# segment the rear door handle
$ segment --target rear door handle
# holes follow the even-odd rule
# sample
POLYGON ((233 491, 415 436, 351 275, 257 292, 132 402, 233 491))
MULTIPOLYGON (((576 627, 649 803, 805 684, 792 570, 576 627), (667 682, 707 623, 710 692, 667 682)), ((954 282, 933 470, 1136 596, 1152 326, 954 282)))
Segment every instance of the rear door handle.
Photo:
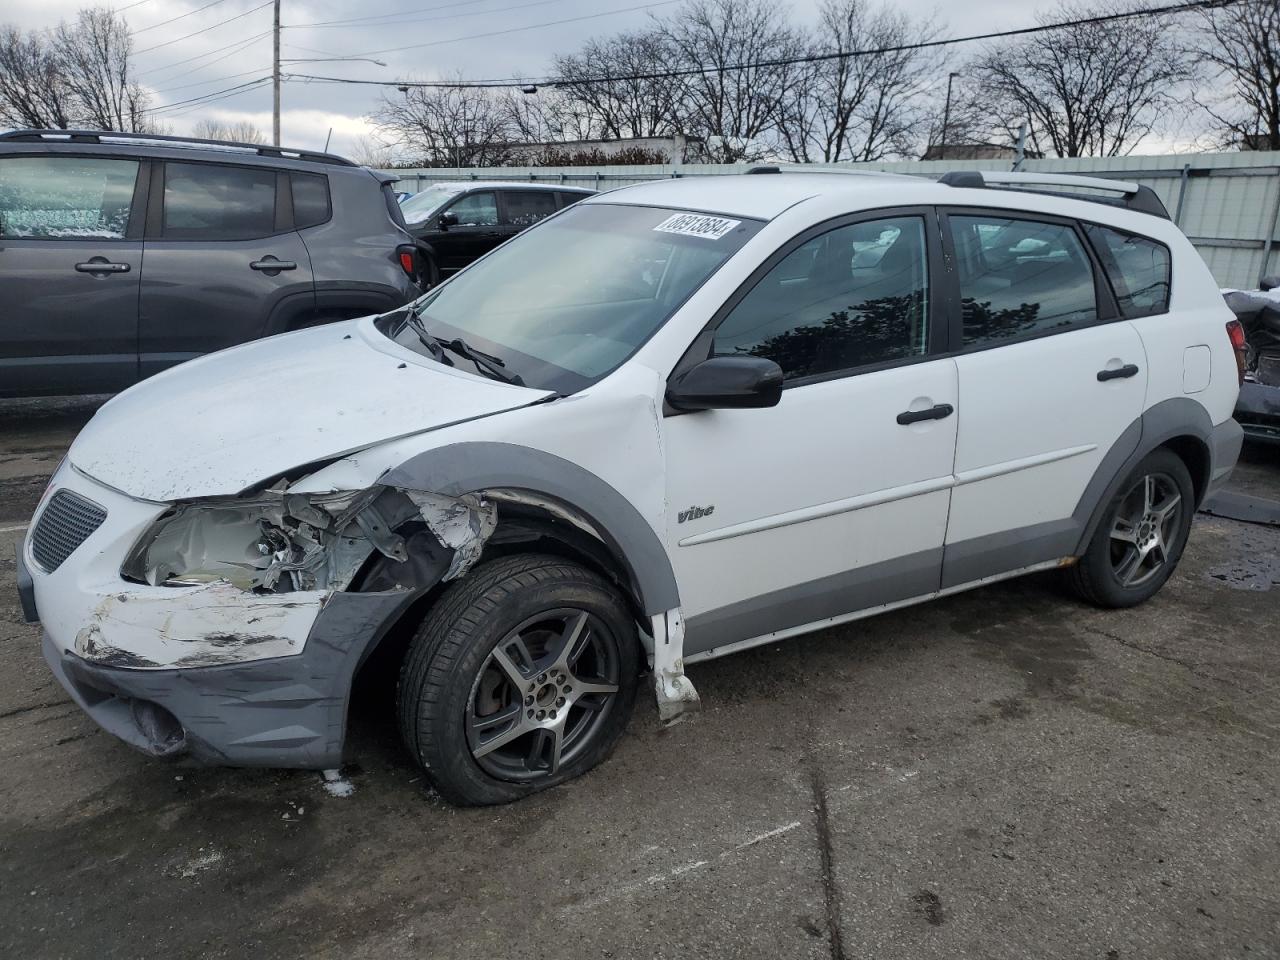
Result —
POLYGON ((926 409, 917 411, 904 411, 896 416, 897 424, 906 425, 927 420, 937 420, 946 418, 954 412, 954 408, 951 404, 943 403, 926 409))
POLYGON ((1139 367, 1134 364, 1127 364, 1114 369, 1106 369, 1102 370, 1097 373, 1097 381, 1102 382, 1117 379, 1129 378, 1135 376, 1139 371, 1139 367))
POLYGON ((132 269, 129 263, 108 262, 105 258, 94 258, 89 261, 75 264, 75 271, 85 273, 127 273, 132 269))
POLYGON ((250 266, 254 271, 272 272, 296 269, 297 265, 294 261, 279 260, 271 256, 267 256, 260 260, 251 262, 250 266))

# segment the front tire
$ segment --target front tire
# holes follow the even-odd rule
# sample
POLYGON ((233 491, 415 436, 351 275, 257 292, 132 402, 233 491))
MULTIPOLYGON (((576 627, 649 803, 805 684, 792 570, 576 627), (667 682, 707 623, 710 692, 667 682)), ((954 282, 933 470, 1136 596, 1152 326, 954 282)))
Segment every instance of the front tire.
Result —
POLYGON ((1070 584, 1083 599, 1100 607, 1121 608, 1137 605, 1154 596, 1174 572, 1188 538, 1195 508, 1195 495, 1189 471, 1183 461, 1171 451, 1163 448, 1154 451, 1137 465, 1111 501, 1084 555, 1069 573, 1070 584))
POLYGON ((466 578, 450 586, 423 619, 402 668, 398 692, 398 709, 403 739, 443 798, 462 806, 507 803, 585 773, 609 755, 627 724, 637 692, 639 668, 638 639, 634 622, 617 590, 591 570, 556 557, 535 555, 500 558, 477 566, 466 578))

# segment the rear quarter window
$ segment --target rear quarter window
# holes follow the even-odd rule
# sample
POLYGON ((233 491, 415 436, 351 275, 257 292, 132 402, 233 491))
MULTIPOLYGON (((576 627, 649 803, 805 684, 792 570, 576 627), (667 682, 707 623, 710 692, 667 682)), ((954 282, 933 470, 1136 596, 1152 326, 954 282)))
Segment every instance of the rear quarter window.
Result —
POLYGON ((318 225, 329 220, 331 216, 331 203, 327 176, 293 172, 290 174, 295 227, 299 229, 318 225))
POLYGON ((1128 319, 1168 313, 1171 287, 1171 253, 1164 244, 1146 237, 1103 226, 1088 224, 1085 231, 1096 250, 1111 283, 1122 315, 1128 319))

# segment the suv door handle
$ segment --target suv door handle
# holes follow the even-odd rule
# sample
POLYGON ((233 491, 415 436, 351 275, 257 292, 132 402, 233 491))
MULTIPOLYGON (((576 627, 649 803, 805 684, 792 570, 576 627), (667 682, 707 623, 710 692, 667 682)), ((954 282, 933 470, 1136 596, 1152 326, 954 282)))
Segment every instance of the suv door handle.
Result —
POLYGON ((275 272, 287 270, 294 270, 297 266, 296 262, 280 260, 272 256, 268 255, 262 259, 250 263, 250 268, 256 271, 271 272, 275 272))
POLYGON ((1129 378, 1135 376, 1139 371, 1139 367, 1134 364, 1127 364, 1114 369, 1106 369, 1102 370, 1097 373, 1097 381, 1103 382, 1115 379, 1129 378))
POLYGON ((87 273, 126 273, 132 269, 129 263, 108 262, 105 258, 96 257, 86 262, 75 263, 74 269, 78 272, 87 273))
POLYGON ((951 404, 944 403, 919 411, 905 411, 897 415, 896 419, 898 424, 905 425, 927 420, 937 420, 946 418, 954 412, 954 408, 951 404))

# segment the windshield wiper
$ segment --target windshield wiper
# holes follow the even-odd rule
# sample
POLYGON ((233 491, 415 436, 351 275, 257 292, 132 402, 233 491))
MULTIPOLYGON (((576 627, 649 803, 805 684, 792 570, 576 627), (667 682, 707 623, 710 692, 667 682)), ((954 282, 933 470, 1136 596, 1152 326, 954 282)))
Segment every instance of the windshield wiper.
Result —
POLYGON ((490 377, 513 385, 524 386, 524 381, 518 374, 510 373, 505 370, 505 362, 499 358, 477 350, 460 338, 449 339, 434 337, 437 347, 447 349, 469 360, 490 377))
POLYGON ((405 318, 405 325, 412 329, 420 341, 428 350, 433 359, 446 365, 453 366, 453 361, 446 355, 439 339, 429 333, 413 305, 408 305, 406 309, 405 318))

